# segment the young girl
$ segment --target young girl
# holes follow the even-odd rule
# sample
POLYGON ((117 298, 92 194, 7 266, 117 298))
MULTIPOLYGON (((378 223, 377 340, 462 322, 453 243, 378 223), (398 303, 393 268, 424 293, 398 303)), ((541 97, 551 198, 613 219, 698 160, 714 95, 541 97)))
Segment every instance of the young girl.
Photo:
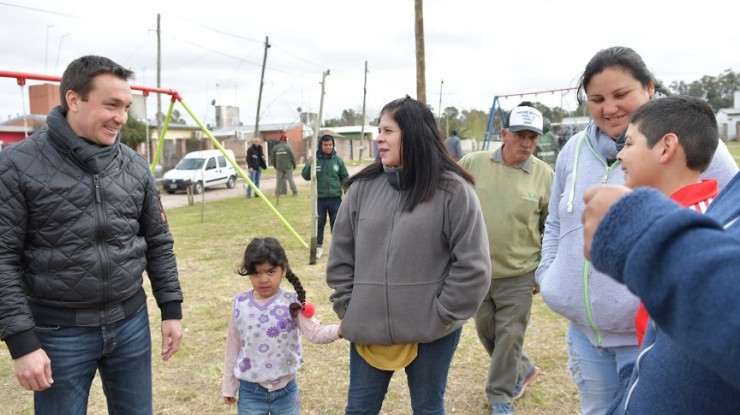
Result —
POLYGON ((322 325, 313 317, 314 309, 312 305, 305 302, 305 292, 298 278, 290 269, 285 251, 275 238, 254 238, 247 246, 241 267, 237 270, 237 274, 249 276, 253 288, 236 296, 233 305, 228 328, 222 389, 225 403, 231 405, 237 402, 236 395, 239 390, 238 414, 300 414, 300 397, 294 376, 302 364, 302 348, 298 330, 313 343, 323 344, 332 342, 342 337, 338 325, 322 325), (284 276, 293 285, 295 292, 281 289, 280 285, 284 276))

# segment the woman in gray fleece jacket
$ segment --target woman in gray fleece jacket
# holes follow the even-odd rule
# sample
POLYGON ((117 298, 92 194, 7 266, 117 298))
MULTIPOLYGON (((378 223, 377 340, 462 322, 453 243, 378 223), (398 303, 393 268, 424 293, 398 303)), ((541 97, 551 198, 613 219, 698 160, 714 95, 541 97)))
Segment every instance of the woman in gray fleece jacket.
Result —
POLYGON ((330 298, 340 319, 342 335, 350 341, 350 381, 346 413, 379 413, 390 380, 395 370, 406 369, 413 413, 443 413, 447 373, 465 321, 474 314, 490 286, 491 270, 487 234, 477 197, 471 185, 474 179, 450 158, 439 135, 432 112, 423 103, 407 97, 390 102, 381 111, 378 142, 380 159, 344 182, 348 189, 335 222, 327 268, 327 283, 334 291, 330 298))
MULTIPOLYGON (((624 174, 616 159, 618 139, 627 126, 633 111, 650 100, 664 95, 656 91, 656 84, 641 58, 633 49, 622 47, 612 47, 598 52, 587 65, 579 85, 579 93, 584 92, 587 98, 592 121, 585 130, 569 139, 558 157, 543 241, 541 261, 536 276, 543 300, 556 312, 570 321, 567 337, 569 361, 568 366, 579 392, 583 415, 604 414, 619 384, 618 371, 636 360, 638 350, 634 319, 640 301, 627 288, 593 268, 584 256, 581 217, 584 208, 583 195, 588 188, 600 183, 624 184, 624 174)), ((725 145, 720 142, 712 163, 702 177, 716 179, 720 188, 724 187, 739 169, 725 145)))

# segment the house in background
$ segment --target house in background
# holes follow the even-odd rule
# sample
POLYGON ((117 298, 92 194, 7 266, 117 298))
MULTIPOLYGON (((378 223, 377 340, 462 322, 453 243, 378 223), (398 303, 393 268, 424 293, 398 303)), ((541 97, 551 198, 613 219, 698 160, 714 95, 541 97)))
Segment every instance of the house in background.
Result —
MULTIPOLYGON (((0 123, 0 147, 19 141, 36 131, 46 128, 46 116, 60 101, 58 84, 52 83, 29 85, 28 90, 31 115, 22 116, 0 123)), ((281 135, 285 134, 300 165, 314 150, 310 149, 317 118, 316 113, 302 112, 299 119, 288 122, 259 124, 259 134, 266 148, 266 155, 278 143, 281 135)), ((255 125, 244 125, 240 122, 239 108, 231 106, 213 106, 216 113, 216 126, 208 126, 211 135, 226 149, 232 150, 238 164, 245 166, 246 151, 255 133, 255 125)), ((186 153, 198 150, 214 149, 214 145, 198 126, 170 122, 163 138, 164 142, 158 163, 166 170, 172 169, 186 153)), ((378 127, 367 125, 363 126, 336 127, 323 129, 336 137, 337 152, 344 160, 369 159, 374 157, 375 151, 370 144, 378 127)), ((136 149, 141 156, 152 158, 158 146, 160 127, 157 122, 146 118, 148 97, 134 91, 132 104, 130 111, 131 116, 143 121, 148 126, 149 153, 145 142, 136 149)))
POLYGON ((377 133, 378 127, 370 125, 358 125, 354 126, 326 127, 321 129, 319 137, 325 134, 330 134, 335 137, 335 147, 338 155, 345 160, 355 160, 372 159, 375 157, 377 146, 372 144, 377 133))
POLYGON ((48 128, 46 124, 46 115, 22 115, 8 120, 4 122, 0 122, 0 150, 9 145, 20 141, 38 131, 48 128))
POLYGON ((725 141, 731 140, 732 141, 738 141, 740 138, 740 91, 734 92, 733 108, 720 109, 716 114, 717 121, 720 135, 720 138, 725 141))

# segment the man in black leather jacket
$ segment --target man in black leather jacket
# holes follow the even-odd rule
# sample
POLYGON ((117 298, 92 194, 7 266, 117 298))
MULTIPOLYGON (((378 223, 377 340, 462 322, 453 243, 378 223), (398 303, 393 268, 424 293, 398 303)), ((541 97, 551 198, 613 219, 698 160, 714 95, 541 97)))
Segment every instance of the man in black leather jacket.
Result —
POLYGON ((0 338, 5 341, 14 361, 14 371, 21 386, 34 391, 35 413, 85 413, 91 381, 99 370, 111 413, 152 414, 151 341, 143 279, 145 270, 162 317, 162 356, 165 361, 178 351, 181 340, 182 296, 173 249, 173 241, 155 184, 145 160, 120 142, 120 130, 126 122, 133 95, 128 82, 134 73, 105 57, 85 56, 73 61, 64 72, 60 87, 61 105, 53 109, 46 120, 50 128, 0 152, 0 323, 0 338))

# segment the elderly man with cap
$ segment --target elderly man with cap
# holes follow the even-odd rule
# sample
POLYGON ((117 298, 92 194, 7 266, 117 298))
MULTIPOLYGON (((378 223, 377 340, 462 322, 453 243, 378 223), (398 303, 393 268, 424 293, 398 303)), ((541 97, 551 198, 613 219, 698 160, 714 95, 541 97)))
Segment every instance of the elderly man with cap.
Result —
POLYGON ((482 151, 469 154, 460 160, 459 164, 475 176, 475 188, 483 213, 488 235, 492 268, 492 284, 474 318, 479 339, 491 357, 486 388, 487 397, 493 414, 513 414, 513 401, 522 395, 525 388, 538 374, 538 368, 530 362, 523 350, 524 336, 529 319, 533 296, 537 291, 534 274, 540 259, 541 243, 554 173, 551 167, 532 155, 543 132, 543 115, 526 101, 507 114, 502 131, 503 146, 494 151, 482 151))

